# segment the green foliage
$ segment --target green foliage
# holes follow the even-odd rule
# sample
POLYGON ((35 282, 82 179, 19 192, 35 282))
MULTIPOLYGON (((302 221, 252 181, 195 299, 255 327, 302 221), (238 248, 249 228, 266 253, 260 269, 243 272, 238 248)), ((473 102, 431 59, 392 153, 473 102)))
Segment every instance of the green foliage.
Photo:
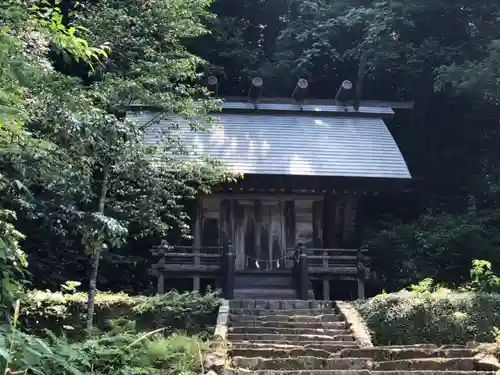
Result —
POLYGON ((83 353, 91 359, 90 363, 94 372, 98 374, 119 375, 146 374, 158 374, 175 375, 179 374, 190 375, 198 374, 201 370, 203 353, 206 348, 204 342, 195 336, 191 337, 180 334, 174 334, 166 338, 158 330, 139 335, 133 331, 117 330, 108 334, 99 336, 86 341, 81 345, 83 353))
POLYGON ((412 292, 417 293, 417 294, 433 292, 435 289, 434 280, 431 278, 426 278, 418 283, 418 284, 411 285, 407 288, 412 292))
POLYGON ((499 346, 500 344, 500 329, 496 327, 493 328, 493 333, 495 340, 495 341, 499 346))
POLYGON ((492 41, 487 51, 483 58, 476 60, 469 60, 462 64, 453 64, 450 66, 445 66, 438 70, 439 74, 436 85, 440 89, 444 86, 450 83, 457 91, 461 92, 466 91, 474 94, 496 105, 500 104, 500 73, 497 66, 500 62, 500 39, 492 41))
POLYGON ((390 345, 423 343, 448 344, 463 344, 469 341, 490 342, 496 338, 492 330, 500 325, 500 295, 471 292, 458 292, 443 288, 430 292, 410 292, 404 291, 397 293, 377 296, 369 300, 356 302, 356 306, 372 332, 373 341, 375 345, 390 345))
POLYGON ((500 242, 500 233, 496 224, 498 214, 489 212, 478 216, 467 215, 429 214, 423 216, 409 224, 401 224, 389 223, 373 235, 369 235, 365 245, 373 256, 373 266, 380 274, 383 285, 390 290, 396 290, 424 279, 431 278, 438 284, 453 286, 462 285, 468 281, 471 263, 475 259, 490 259, 494 265, 500 264, 497 247, 500 242))
POLYGON ((405 290, 392 294, 382 294, 367 301, 358 301, 357 306, 374 335, 374 340, 377 345, 388 345, 425 343, 448 344, 465 343, 469 341, 489 341, 496 340, 498 336, 497 326, 500 321, 500 297, 498 285, 499 278, 493 274, 490 262, 482 260, 473 260, 470 273, 471 279, 456 291, 448 289, 439 285, 431 278, 426 278, 415 285, 411 285, 405 290))
MULTIPOLYGON (((79 267, 91 257, 88 307, 90 328, 92 321, 93 297, 97 287, 99 262, 102 256, 116 251, 129 241, 149 236, 162 239, 179 227, 182 239, 189 234, 188 220, 183 201, 191 199, 200 191, 208 191, 210 186, 229 177, 215 162, 203 160, 188 164, 178 158, 183 146, 169 136, 156 147, 145 147, 144 132, 150 124, 139 124, 124 115, 131 104, 140 103, 155 106, 158 110, 158 118, 175 115, 192 118, 193 129, 204 123, 205 112, 217 104, 198 83, 197 68, 202 60, 186 52, 182 39, 198 36, 206 31, 201 22, 209 16, 207 1, 151 1, 139 3, 108 0, 93 6, 75 6, 69 25, 64 25, 60 3, 41 2, 37 5, 28 7, 27 1, 18 0, 7 6, 1 20, 8 27, 1 33, 7 40, 5 49, 17 63, 14 75, 7 59, 0 61, 0 82, 6 82, 6 105, 24 111, 0 130, 5 134, 0 144, 0 172, 6 181, 0 204, 14 210, 23 229, 40 228, 50 247, 54 241, 61 246, 60 252, 79 253, 79 267), (79 64, 89 68, 84 80, 57 72, 49 58, 49 45, 52 51, 62 52, 64 64, 79 64), (42 51, 31 43, 32 39, 42 42, 42 51), (29 72, 31 79, 17 78, 29 72), (23 189, 11 189, 13 184, 23 189)), ((27 251, 44 252, 37 240, 27 237, 27 251)))
POLYGON ((1 272, 0 293, 0 306, 2 311, 8 310, 14 301, 18 299, 23 289, 22 281, 25 275, 27 264, 26 256, 20 248, 19 241, 25 237, 17 231, 11 221, 16 216, 12 212, 4 210, 0 210, 0 268, 1 272))
MULTIPOLYGON (((152 329, 164 328, 168 332, 181 330, 191 334, 204 334, 210 330, 214 324, 220 302, 213 294, 201 295, 195 292, 180 294, 176 292, 170 292, 165 294, 152 297, 136 296, 129 296, 123 293, 97 293, 95 300, 95 320, 98 328, 108 331, 118 324, 117 318, 122 321, 133 321, 138 331, 148 331, 152 329)), ((21 327, 28 332, 39 332, 48 329, 58 333, 64 332, 70 337, 80 337, 85 323, 86 293, 57 293, 38 291, 33 291, 26 295, 22 302, 20 321, 21 327)))
POLYGON ((143 334, 125 330, 115 330, 107 334, 95 336, 83 342, 71 342, 62 337, 57 337, 49 331, 45 331, 44 339, 21 332, 14 327, 0 327, 0 356, 4 369, 9 368, 11 372, 22 371, 27 374, 61 374, 82 375, 91 373, 98 375, 135 375, 140 374, 191 375, 198 374, 202 367, 202 356, 206 346, 199 338, 175 334, 165 338, 159 330, 143 334))
POLYGON ((93 64, 94 61, 100 61, 101 58, 107 58, 109 50, 104 44, 101 48, 92 47, 85 39, 77 36, 88 30, 83 27, 72 25, 68 27, 63 23, 63 17, 61 9, 61 1, 59 0, 52 2, 45 0, 41 0, 38 5, 32 5, 29 9, 33 14, 34 23, 51 36, 51 38, 66 60, 76 59, 77 61, 82 60, 93 64))
POLYGON ((478 259, 472 261, 472 268, 470 272, 471 281, 462 288, 465 290, 469 290, 486 293, 500 293, 500 277, 494 274, 492 268, 491 262, 483 260, 476 260, 478 259))

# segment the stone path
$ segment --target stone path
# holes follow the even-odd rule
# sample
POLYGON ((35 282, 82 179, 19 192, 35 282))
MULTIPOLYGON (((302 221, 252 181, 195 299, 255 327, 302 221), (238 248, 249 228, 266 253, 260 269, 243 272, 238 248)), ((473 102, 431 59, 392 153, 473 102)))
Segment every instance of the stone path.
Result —
POLYGON ((466 347, 452 346, 438 348, 432 345, 380 347, 361 347, 350 325, 333 302, 310 301, 232 300, 229 306, 227 339, 229 347, 228 364, 223 375, 241 375, 245 374, 266 375, 446 375, 494 375, 498 369, 495 365, 483 360, 477 356, 477 351, 466 347))

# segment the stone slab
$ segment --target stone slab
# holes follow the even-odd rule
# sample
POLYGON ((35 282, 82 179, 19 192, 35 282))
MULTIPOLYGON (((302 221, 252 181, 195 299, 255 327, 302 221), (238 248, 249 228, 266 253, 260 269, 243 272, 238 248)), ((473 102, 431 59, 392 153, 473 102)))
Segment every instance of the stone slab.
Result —
POLYGON ((249 327, 243 326, 237 325, 239 326, 230 327, 228 330, 229 333, 252 334, 268 334, 295 335, 323 335, 330 336, 347 335, 351 335, 351 331, 347 329, 343 328, 338 329, 320 328, 299 328, 295 327, 291 328, 287 327, 275 327, 271 326, 257 327, 249 327))
POLYGON ((341 322, 345 324, 343 317, 337 314, 328 314, 306 315, 292 315, 294 314, 286 315, 271 314, 267 315, 246 315, 230 314, 229 319, 230 322, 257 322, 261 321, 268 322, 306 322, 341 322))
POLYGON ((345 358, 371 358, 377 361, 402 360, 407 359, 430 358, 439 357, 452 358, 471 357, 474 355, 474 351, 466 348, 454 349, 442 349, 426 348, 412 347, 402 348, 380 347, 367 348, 352 348, 344 349, 339 352, 339 356, 345 358))
POLYGON ((341 359, 337 358, 333 359, 325 358, 321 358, 310 356, 300 356, 302 357, 280 358, 244 357, 232 357, 232 365, 237 368, 243 368, 251 370, 263 370, 267 369, 278 370, 295 370, 318 369, 352 370, 370 369, 372 366, 372 361, 368 359, 341 359))
POLYGON ((307 301, 301 300, 287 300, 265 299, 236 299, 230 301, 230 305, 231 309, 259 309, 282 310, 312 309, 327 309, 332 310, 336 308, 335 302, 329 301, 321 301, 311 300, 307 301))
POLYGON ((328 351, 332 353, 335 353, 343 349, 357 347, 356 343, 352 342, 332 342, 310 341, 295 342, 287 341, 252 342, 248 341, 243 341, 239 342, 232 342, 229 344, 231 348, 254 349, 266 348, 271 349, 291 349, 295 348, 310 349, 318 349, 328 351))
POLYGON ((290 309, 286 310, 278 309, 254 308, 231 308, 230 311, 231 316, 239 315, 254 316, 268 316, 277 315, 300 316, 320 316, 326 314, 337 314, 336 310, 328 308, 320 309, 290 309))
POLYGON ((346 322, 338 321, 331 322, 325 321, 327 322, 318 321, 309 319, 309 321, 279 321, 257 320, 252 320, 246 321, 242 320, 234 321, 230 321, 230 324, 235 327, 239 327, 256 328, 268 327, 273 328, 296 329, 329 329, 344 330, 348 328, 346 322))
POLYGON ((378 362, 374 363, 373 370, 388 371, 413 371, 417 370, 438 371, 475 371, 475 362, 473 358, 469 357, 467 358, 426 358, 402 360, 386 361, 378 362))
POLYGON ((230 341, 249 341, 253 342, 262 341, 266 341, 270 342, 275 341, 288 341, 292 342, 311 341, 324 341, 328 342, 349 341, 354 341, 353 336, 349 335, 337 335, 329 336, 331 335, 309 334, 300 334, 302 335, 294 334, 287 335, 281 334, 257 334, 235 333, 228 333, 227 338, 230 341))

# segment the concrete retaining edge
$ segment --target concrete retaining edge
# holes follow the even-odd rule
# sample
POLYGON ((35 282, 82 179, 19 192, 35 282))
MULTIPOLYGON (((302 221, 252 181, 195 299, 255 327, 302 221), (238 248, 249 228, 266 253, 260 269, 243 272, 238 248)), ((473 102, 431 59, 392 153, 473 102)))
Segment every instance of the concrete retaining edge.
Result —
POLYGON ((223 374, 228 360, 227 333, 228 331, 229 305, 229 301, 225 299, 222 299, 218 312, 216 325, 214 333, 215 338, 210 347, 211 350, 206 354, 203 363, 203 371, 205 375, 219 375, 223 374))
POLYGON ((340 314, 350 326, 354 338, 360 347, 365 348, 374 347, 371 341, 371 337, 368 329, 363 319, 355 307, 351 303, 342 301, 335 301, 340 314))

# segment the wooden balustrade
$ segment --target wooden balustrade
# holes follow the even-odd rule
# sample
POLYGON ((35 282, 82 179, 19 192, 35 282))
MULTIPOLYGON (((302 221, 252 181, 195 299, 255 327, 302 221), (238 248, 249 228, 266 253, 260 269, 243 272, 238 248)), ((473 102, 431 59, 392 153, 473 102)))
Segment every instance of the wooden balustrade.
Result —
MULTIPOLYGON (((160 262, 153 266, 154 269, 161 269, 165 271, 189 270, 198 271, 217 271, 220 267, 220 258, 223 253, 223 247, 202 247, 198 249, 186 246, 178 246, 162 251, 158 247, 152 251, 160 256, 160 262)), ((327 272, 331 274, 335 274, 347 276, 358 276, 359 253, 363 254, 363 263, 365 267, 369 264, 370 258, 365 255, 366 251, 360 251, 357 249, 327 249, 305 248, 304 250, 308 256, 308 264, 310 273, 318 273, 327 272)), ((293 258, 294 249, 289 249, 287 253, 290 260, 294 259, 293 258)), ((287 262, 290 269, 293 262, 287 262)), ((367 271, 369 274, 369 267, 367 271)))
MULTIPOLYGON (((308 248, 301 247, 301 253, 304 257, 304 261, 300 265, 299 258, 294 259, 294 253, 297 257, 297 249, 286 249, 290 261, 285 263, 289 269, 295 268, 293 272, 298 272, 300 267, 300 274, 307 278, 311 277, 323 279, 327 289, 328 280, 339 277, 358 281, 358 298, 364 298, 364 282, 370 275, 369 263, 370 259, 366 254, 366 250, 354 249, 330 249, 308 248), (302 269, 304 265, 305 262, 307 269, 302 269)), ((159 256, 159 261, 152 266, 152 273, 158 277, 158 292, 163 294, 163 285, 166 274, 173 272, 180 272, 189 277, 194 277, 195 290, 199 289, 200 278, 202 274, 219 275, 221 271, 224 279, 234 274, 234 256, 231 255, 232 264, 228 264, 228 258, 223 256, 229 252, 220 246, 214 247, 201 247, 197 249, 191 246, 160 247, 153 248, 153 253, 159 256)), ((305 289, 301 288, 301 282, 296 286, 301 298, 305 298, 305 289)), ((228 296, 232 296, 232 287, 224 293, 228 296)))
POLYGON ((367 250, 352 249, 324 249, 310 248, 306 249, 308 256, 310 273, 327 273, 337 275, 357 277, 359 276, 359 262, 360 254, 364 255, 362 260, 368 275, 370 269, 366 267, 370 260, 370 258, 365 255, 367 250))
POLYGON ((198 249, 188 246, 177 246, 169 248, 161 248, 159 246, 153 249, 153 254, 160 256, 160 261, 156 264, 152 266, 153 270, 163 271, 182 271, 186 270, 201 271, 217 271, 220 267, 220 258, 223 252, 221 247, 202 247, 198 249))

